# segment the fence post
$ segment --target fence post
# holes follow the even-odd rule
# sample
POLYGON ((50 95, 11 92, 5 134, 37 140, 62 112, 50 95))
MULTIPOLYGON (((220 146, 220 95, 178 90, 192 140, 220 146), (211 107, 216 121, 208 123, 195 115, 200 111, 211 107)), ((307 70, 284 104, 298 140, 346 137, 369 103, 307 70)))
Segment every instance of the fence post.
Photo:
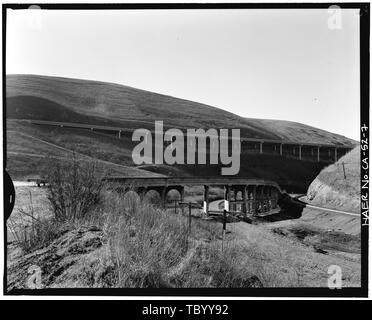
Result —
POLYGON ((344 163, 343 161, 342 163, 344 176, 344 179, 346 179, 346 175, 344 163))
POLYGON ((222 252, 224 249, 224 242, 226 231, 226 213, 227 213, 226 209, 224 209, 223 214, 223 228, 222 243, 222 252))
POLYGON ((174 200, 174 213, 177 214, 177 200, 174 200))

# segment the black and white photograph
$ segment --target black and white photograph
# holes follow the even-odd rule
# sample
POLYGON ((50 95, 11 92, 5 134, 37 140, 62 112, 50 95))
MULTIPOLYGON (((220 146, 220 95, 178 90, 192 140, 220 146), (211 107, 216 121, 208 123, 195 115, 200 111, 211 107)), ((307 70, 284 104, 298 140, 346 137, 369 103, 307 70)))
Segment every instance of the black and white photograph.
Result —
POLYGON ((4 295, 64 294, 68 295, 225 296, 265 297, 286 296, 367 296, 368 265, 369 31, 369 3, 299 4, 119 4, 24 4, 3 4, 3 91, 4 249, 4 295))

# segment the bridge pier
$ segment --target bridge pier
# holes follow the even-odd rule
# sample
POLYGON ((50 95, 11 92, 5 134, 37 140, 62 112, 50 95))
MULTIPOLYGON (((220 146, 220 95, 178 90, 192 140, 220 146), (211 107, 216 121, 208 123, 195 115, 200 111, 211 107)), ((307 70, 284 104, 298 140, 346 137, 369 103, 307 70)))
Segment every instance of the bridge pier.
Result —
POLYGON ((234 202, 235 200, 234 204, 233 211, 238 211, 238 207, 239 207, 237 203, 236 202, 238 199, 238 192, 240 191, 237 186, 234 186, 233 193, 234 191, 234 202))
POLYGON ((166 206, 166 201, 167 189, 166 187, 162 187, 161 190, 161 204, 164 209, 166 206))
POLYGON ((185 194, 184 186, 181 186, 180 189, 180 193, 181 197, 180 201, 183 202, 184 202, 185 194))
POLYGON ((258 201, 259 207, 259 211, 261 214, 264 210, 263 204, 264 194, 264 186, 260 186, 259 189, 258 201))
POLYGON ((266 198, 266 187, 264 186, 261 187, 260 199, 261 213, 265 212, 266 210, 266 202, 265 204, 266 198))
POLYGON ((144 187, 140 187, 135 190, 135 191, 138 195, 141 201, 143 200, 146 194, 147 190, 148 189, 144 187))
POLYGON ((277 208, 278 205, 279 195, 278 191, 276 189, 272 188, 273 193, 274 193, 273 197, 274 201, 273 199, 274 203, 274 208, 277 208))
POLYGON ((251 208, 251 212, 254 216, 257 212, 257 186, 255 185, 253 185, 253 187, 251 195, 251 201, 252 199, 251 208))
POLYGON ((243 211, 245 218, 247 215, 248 212, 249 214, 249 207, 248 196, 249 198, 248 189, 248 185, 245 185, 244 188, 242 196, 243 194, 243 202, 244 202, 243 207, 243 211))

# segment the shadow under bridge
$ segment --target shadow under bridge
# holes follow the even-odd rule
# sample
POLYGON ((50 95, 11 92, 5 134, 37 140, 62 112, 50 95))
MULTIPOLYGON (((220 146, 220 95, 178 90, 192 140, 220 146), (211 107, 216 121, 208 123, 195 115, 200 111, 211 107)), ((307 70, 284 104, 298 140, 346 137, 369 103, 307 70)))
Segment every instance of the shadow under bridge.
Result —
POLYGON ((245 214, 256 214, 270 211, 278 208, 278 200, 282 192, 278 183, 272 181, 239 177, 164 177, 128 177, 116 176, 104 178, 105 180, 116 184, 118 189, 124 193, 131 191, 136 192, 142 200, 150 191, 155 191, 159 194, 162 207, 166 207, 166 201, 168 193, 172 190, 177 190, 180 195, 180 202, 184 203, 185 193, 185 186, 197 186, 199 185, 204 187, 203 198, 203 213, 208 216, 209 212, 209 191, 210 187, 220 187, 224 189, 224 209, 230 211, 239 209, 245 214))

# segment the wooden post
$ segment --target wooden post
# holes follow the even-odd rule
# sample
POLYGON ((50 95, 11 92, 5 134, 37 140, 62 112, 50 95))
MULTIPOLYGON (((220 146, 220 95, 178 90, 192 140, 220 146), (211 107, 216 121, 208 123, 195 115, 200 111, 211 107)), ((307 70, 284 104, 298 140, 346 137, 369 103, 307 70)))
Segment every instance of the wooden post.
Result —
POLYGON ((223 228, 222 243, 222 252, 224 248, 224 242, 226 231, 226 213, 227 213, 225 209, 223 212, 223 228))
POLYGON ((118 135, 119 139, 121 139, 121 130, 119 130, 118 135))
POLYGON ((177 200, 174 200, 174 213, 177 214, 177 200))
POLYGON ((260 154, 264 153, 263 152, 263 142, 260 142, 260 154))
POLYGON ((335 162, 337 162, 337 148, 335 148, 335 153, 334 154, 335 158, 335 162))
POLYGON ((345 169, 344 162, 342 162, 343 169, 344 179, 346 179, 346 173, 345 169))
POLYGON ((283 145, 281 142, 280 147, 280 153, 281 157, 283 153, 282 148, 283 150, 283 145))
POLYGON ((299 160, 303 159, 302 158, 302 145, 299 145, 299 160))
POLYGON ((227 210, 224 210, 223 213, 223 229, 225 232, 226 228, 226 222, 227 210))
POLYGON ((208 218, 209 212, 209 187, 208 185, 204 185, 204 196, 203 207, 203 211, 206 215, 208 218))

